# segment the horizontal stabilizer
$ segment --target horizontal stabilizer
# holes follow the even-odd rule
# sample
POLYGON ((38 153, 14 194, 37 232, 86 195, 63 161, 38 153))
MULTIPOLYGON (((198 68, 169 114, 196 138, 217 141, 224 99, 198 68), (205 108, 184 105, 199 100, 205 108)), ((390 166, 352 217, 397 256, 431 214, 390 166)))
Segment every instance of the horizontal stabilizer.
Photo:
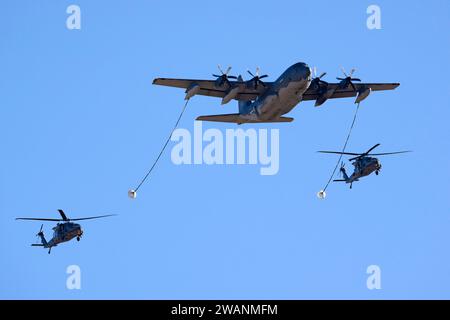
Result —
POLYGON ((200 116, 196 118, 196 120, 203 121, 221 122, 234 123, 240 124, 245 123, 266 123, 287 122, 291 122, 295 119, 288 117, 280 117, 276 119, 263 121, 246 119, 241 117, 238 113, 234 114, 226 114, 216 115, 200 116))
POLYGON ((336 182, 346 182, 346 180, 342 179, 336 179, 332 181, 336 182))
POLYGON ((42 244, 31 244, 31 246, 45 246, 42 244))

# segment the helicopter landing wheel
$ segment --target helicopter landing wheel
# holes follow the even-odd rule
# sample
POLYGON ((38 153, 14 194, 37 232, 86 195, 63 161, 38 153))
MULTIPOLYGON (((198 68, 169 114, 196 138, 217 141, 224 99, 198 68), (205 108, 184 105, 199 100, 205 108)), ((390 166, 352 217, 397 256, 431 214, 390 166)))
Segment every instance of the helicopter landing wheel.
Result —
POLYGON ((78 235, 77 240, 78 241, 80 241, 80 237, 78 235))

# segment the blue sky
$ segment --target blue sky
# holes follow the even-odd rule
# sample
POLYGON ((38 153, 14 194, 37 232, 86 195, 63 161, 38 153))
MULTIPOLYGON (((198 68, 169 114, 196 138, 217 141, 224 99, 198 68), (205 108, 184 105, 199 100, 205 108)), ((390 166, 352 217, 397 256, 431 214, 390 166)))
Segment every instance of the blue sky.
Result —
MULTIPOLYGON (((0 164, 0 298, 53 299, 178 299, 247 298, 282 299, 339 298, 367 299, 450 298, 450 257, 448 253, 450 218, 449 63, 450 2, 446 1, 327 1, 226 1, 22 1, 2 1, 0 16, 0 130, 2 153, 0 164), (127 197, 127 190, 137 184, 157 155, 183 104, 184 91, 150 85, 154 77, 210 78, 217 64, 232 65, 235 74, 258 66, 274 80, 290 65, 300 60, 327 72, 326 81, 341 75, 338 67, 357 68, 355 75, 368 82, 401 82, 397 91, 374 93, 363 103, 347 150, 360 151, 381 142, 380 151, 415 150, 411 154, 383 158, 382 175, 365 178, 350 190, 340 183, 329 186, 327 200, 319 201, 314 194, 326 183, 337 157, 317 154, 316 150, 341 149, 354 109, 353 99, 330 100, 318 109, 310 102, 301 103, 289 115, 296 119, 290 124, 271 124, 262 127, 280 129, 280 172, 275 176, 260 176, 258 166, 220 166, 194 165, 174 166, 167 151, 134 202, 127 197), (69 217, 114 213, 118 217, 84 222, 85 238, 56 247, 50 256, 40 248, 31 247, 41 223, 14 221, 17 216, 57 217, 57 208, 63 208, 69 217), (66 267, 73 264, 81 266, 82 290, 66 290, 66 267), (366 8, 371 4, 380 5, 382 30, 368 30, 366 8), (366 268, 371 264, 380 265, 382 290, 368 290, 366 268), (81 7, 81 30, 68 30, 65 24, 70 3, 81 7)), ((236 102, 221 107, 218 98, 194 97, 179 126, 191 130, 197 115, 237 112, 236 102)), ((225 130, 233 124, 206 124, 202 127, 225 130)), ((52 224, 44 223, 44 230, 49 237, 52 224)))

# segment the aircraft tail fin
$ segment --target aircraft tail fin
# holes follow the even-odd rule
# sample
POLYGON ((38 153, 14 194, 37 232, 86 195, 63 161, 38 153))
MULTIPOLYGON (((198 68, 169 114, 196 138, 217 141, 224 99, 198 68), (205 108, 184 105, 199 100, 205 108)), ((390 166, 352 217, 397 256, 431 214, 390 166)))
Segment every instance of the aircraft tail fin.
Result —
POLYGON ((291 122, 295 119, 288 117, 280 117, 276 119, 271 120, 263 121, 248 119, 241 117, 239 113, 235 113, 237 114, 228 114, 212 115, 200 116, 196 118, 196 120, 203 121, 222 122, 242 124, 243 123, 266 123, 287 122, 291 122))

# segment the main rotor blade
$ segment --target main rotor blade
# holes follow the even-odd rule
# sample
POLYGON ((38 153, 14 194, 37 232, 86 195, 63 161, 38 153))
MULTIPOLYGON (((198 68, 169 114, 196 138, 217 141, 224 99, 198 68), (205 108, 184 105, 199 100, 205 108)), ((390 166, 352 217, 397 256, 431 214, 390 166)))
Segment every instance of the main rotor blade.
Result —
POLYGON ((64 221, 68 221, 69 220, 62 209, 58 209, 58 213, 59 212, 61 216, 64 221))
POLYGON ((74 219, 70 219, 70 221, 76 221, 85 220, 94 219, 108 217, 112 216, 116 216, 116 214, 111 214, 107 215, 96 216, 90 217, 80 218, 74 219))
POLYGON ((374 146, 364 153, 365 154, 367 155, 368 154, 373 150, 379 146, 381 145, 379 143, 375 145, 374 146))
POLYGON ((356 153, 343 152, 331 151, 316 151, 320 153, 334 154, 338 154, 349 155, 359 156, 362 154, 356 153))
POLYGON ((381 153, 373 154, 369 154, 367 155, 374 156, 388 155, 397 154, 406 153, 413 152, 409 150, 407 151, 392 152, 386 153, 381 153))
POLYGON ((63 221, 65 220, 59 219, 43 218, 16 218, 16 220, 27 220, 44 221, 63 221))

